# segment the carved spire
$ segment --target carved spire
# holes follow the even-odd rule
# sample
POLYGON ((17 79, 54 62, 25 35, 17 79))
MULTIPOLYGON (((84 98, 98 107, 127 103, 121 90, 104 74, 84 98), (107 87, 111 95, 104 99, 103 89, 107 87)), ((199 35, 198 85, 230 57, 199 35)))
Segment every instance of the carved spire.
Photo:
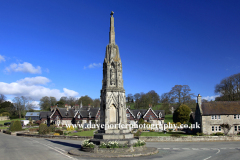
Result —
POLYGON ((115 44, 115 33, 114 29, 115 31, 114 26, 114 17, 113 16, 114 12, 112 11, 110 15, 111 15, 110 20, 110 25, 109 40, 109 44, 115 44))

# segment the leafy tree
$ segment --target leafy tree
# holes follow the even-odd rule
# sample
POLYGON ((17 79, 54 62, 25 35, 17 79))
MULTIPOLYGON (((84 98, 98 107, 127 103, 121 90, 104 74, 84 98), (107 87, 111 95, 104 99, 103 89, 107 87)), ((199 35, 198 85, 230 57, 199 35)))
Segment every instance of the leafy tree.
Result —
POLYGON ((228 123, 224 123, 220 125, 223 129, 225 135, 227 135, 232 127, 233 126, 228 124, 228 123))
POLYGON ((100 107, 100 99, 94 99, 93 102, 93 106, 96 107, 100 107))
POLYGON ((173 120, 175 123, 178 122, 183 123, 181 124, 187 123, 189 122, 191 110, 187 105, 183 104, 179 106, 175 111, 173 116, 173 120))
POLYGON ((50 102, 51 106, 55 106, 57 102, 56 98, 55 97, 51 97, 50 95, 49 99, 50 97, 50 102))
POLYGON ((63 102, 65 104, 63 105, 68 104, 68 98, 66 97, 61 97, 59 101, 63 102))
POLYGON ((57 101, 56 105, 59 107, 63 108, 64 106, 65 108, 64 104, 65 106, 64 102, 60 101, 57 101))
POLYGON ((50 110, 51 104, 51 102, 50 97, 46 96, 44 98, 43 96, 40 100, 40 104, 39 102, 41 109, 42 110, 50 110))
POLYGON ((19 97, 16 97, 13 99, 14 105, 15 108, 19 117, 20 118, 21 118, 22 112, 26 111, 25 110, 25 106, 27 99, 23 96, 19 97))
POLYGON ((93 101, 89 96, 85 95, 87 96, 82 96, 78 101, 78 105, 79 103, 80 105, 81 101, 83 106, 88 106, 89 104, 92 105, 93 103, 93 101))

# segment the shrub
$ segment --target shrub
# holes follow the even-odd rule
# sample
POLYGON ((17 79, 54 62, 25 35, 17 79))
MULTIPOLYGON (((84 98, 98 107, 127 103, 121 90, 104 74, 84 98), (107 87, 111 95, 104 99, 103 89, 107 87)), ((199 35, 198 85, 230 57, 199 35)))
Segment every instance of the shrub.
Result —
POLYGON ((49 127, 49 131, 51 132, 55 132, 55 126, 51 125, 49 127))
POLYGON ((133 147, 137 147, 142 146, 146 144, 145 141, 141 140, 138 140, 137 142, 133 144, 133 147))
POLYGON ((6 130, 5 134, 6 133, 7 134, 11 134, 11 131, 10 130, 6 130))
POLYGON ((67 126, 67 131, 71 131, 75 130, 73 126, 72 125, 68 127, 67 126))
POLYGON ((204 134, 202 133, 197 132, 197 134, 196 132, 197 136, 204 136, 204 134))
POLYGON ((63 131, 59 130, 56 130, 55 133, 60 133, 58 134, 63 135, 63 131))
POLYGON ((0 124, 0 126, 3 126, 3 124, 0 124))
POLYGON ((4 123, 5 127, 6 125, 10 125, 12 123, 10 122, 6 122, 4 123))
POLYGON ((216 135, 219 136, 224 136, 224 133, 220 132, 217 132, 216 135))
POLYGON ((2 116, 10 116, 10 113, 6 112, 1 113, 2 116))
POLYGON ((12 121, 12 122, 9 129, 11 131, 21 131, 22 129, 22 127, 21 122, 17 120, 18 121, 12 121))
POLYGON ((84 140, 82 144, 82 147, 93 148, 96 146, 91 142, 89 142, 89 138, 88 140, 84 140))
POLYGON ((48 128, 46 124, 40 124, 39 127, 39 134, 48 134, 50 132, 49 127, 48 128))
POLYGON ((61 134, 57 133, 52 134, 55 136, 59 136, 61 134))
POLYGON ((38 132, 40 130, 37 128, 32 128, 28 130, 31 132, 38 132))
POLYGON ((134 137, 139 137, 141 135, 141 131, 139 129, 135 134, 134 132, 134 137))
POLYGON ((35 123, 39 125, 43 122, 41 120, 37 120, 35 123))
POLYGON ((149 131, 151 132, 156 132, 153 130, 153 129, 149 131))

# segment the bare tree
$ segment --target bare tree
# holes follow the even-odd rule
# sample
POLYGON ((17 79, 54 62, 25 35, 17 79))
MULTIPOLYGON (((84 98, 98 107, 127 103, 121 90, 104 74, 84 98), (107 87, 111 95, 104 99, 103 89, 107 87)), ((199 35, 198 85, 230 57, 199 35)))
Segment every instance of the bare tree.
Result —
POLYGON ((0 94, 0 104, 4 102, 5 100, 6 102, 6 96, 2 94, 0 94))
POLYGON ((24 106, 22 103, 22 101, 20 97, 16 97, 13 99, 14 105, 15 107, 19 116, 20 119, 21 117, 22 111, 23 111, 25 107, 24 106))

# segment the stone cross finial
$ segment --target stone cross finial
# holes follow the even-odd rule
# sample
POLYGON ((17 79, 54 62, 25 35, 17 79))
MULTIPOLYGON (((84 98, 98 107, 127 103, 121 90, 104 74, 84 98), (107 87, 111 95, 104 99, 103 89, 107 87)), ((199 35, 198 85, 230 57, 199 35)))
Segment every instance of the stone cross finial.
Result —
POLYGON ((114 12, 112 10, 110 15, 113 16, 114 12))

